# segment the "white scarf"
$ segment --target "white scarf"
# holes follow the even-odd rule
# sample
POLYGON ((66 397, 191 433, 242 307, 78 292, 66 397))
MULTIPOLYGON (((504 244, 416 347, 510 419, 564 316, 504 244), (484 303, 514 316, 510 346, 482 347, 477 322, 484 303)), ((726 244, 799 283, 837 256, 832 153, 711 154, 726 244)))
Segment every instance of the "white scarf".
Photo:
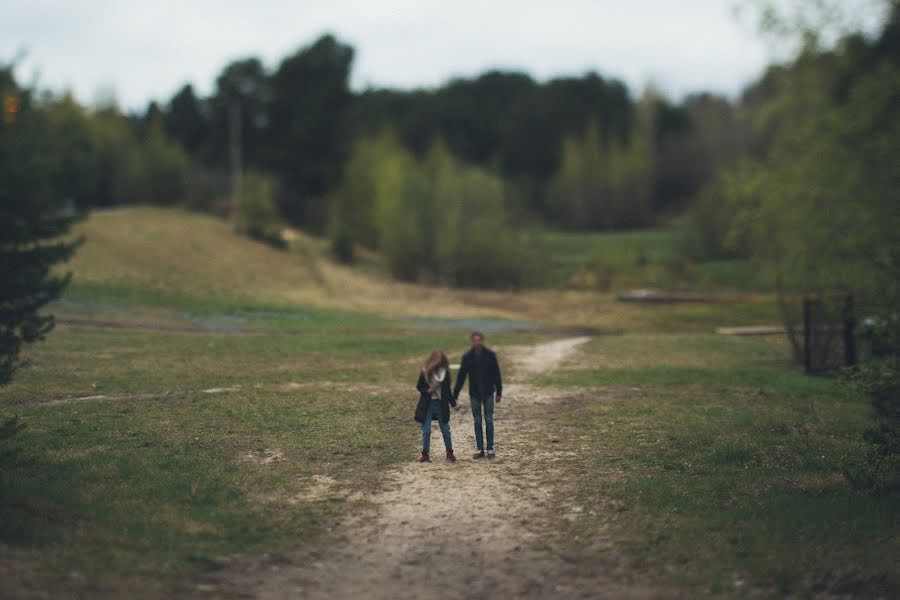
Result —
POLYGON ((433 372, 429 380, 429 387, 435 388, 431 395, 431 399, 441 399, 441 384, 444 380, 446 376, 446 370, 442 367, 433 372))

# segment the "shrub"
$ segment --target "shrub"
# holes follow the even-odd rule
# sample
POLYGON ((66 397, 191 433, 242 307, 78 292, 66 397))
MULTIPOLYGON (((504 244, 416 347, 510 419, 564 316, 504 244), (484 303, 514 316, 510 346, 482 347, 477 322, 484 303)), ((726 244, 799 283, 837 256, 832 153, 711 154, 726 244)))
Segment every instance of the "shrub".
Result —
POLYGON ((863 437, 869 446, 862 463, 845 469, 845 475, 857 487, 878 493, 900 491, 900 323, 894 314, 883 321, 876 334, 876 358, 856 369, 850 377, 857 390, 872 400, 876 418, 876 425, 865 432, 863 437))
POLYGON ((845 474, 850 482, 859 488, 878 493, 895 492, 900 491, 900 357, 894 355, 887 357, 881 357, 862 367, 851 377, 854 382, 872 401, 876 415, 876 425, 865 432, 863 438, 869 445, 862 463, 844 469, 845 474))
POLYGON ((510 225, 505 205, 503 180, 482 170, 471 168, 466 169, 446 168, 439 177, 435 198, 441 214, 439 221, 442 225, 437 231, 439 271, 442 277, 454 285, 464 287, 499 287, 520 285, 526 279, 529 261, 519 235, 510 225))
POLYGON ((274 183, 270 177, 256 172, 249 172, 243 178, 241 188, 234 210, 233 218, 236 231, 280 249, 285 249, 287 244, 278 230, 279 221, 274 202, 274 183))

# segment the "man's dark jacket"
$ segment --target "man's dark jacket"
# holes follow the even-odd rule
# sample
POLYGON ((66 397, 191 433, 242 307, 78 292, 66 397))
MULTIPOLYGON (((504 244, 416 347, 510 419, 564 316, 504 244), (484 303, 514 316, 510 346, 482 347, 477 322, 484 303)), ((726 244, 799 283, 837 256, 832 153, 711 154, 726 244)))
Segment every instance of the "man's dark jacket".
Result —
POLYGON ((456 384, 454 391, 454 398, 457 398, 467 377, 469 381, 469 391, 470 397, 483 400, 491 396, 496 392, 497 396, 502 396, 502 383, 501 374, 496 354, 487 347, 483 347, 480 353, 471 349, 462 356, 456 384))
MULTIPOLYGON (((451 393, 451 377, 449 369, 441 385, 441 396, 440 400, 441 410, 441 422, 447 423, 450 419, 450 412, 449 408, 456 405, 455 397, 451 393)), ((420 397, 415 412, 415 420, 420 423, 424 423, 427 413, 431 397, 424 374, 420 372, 419 378, 417 384, 417 389, 420 393, 420 397)))

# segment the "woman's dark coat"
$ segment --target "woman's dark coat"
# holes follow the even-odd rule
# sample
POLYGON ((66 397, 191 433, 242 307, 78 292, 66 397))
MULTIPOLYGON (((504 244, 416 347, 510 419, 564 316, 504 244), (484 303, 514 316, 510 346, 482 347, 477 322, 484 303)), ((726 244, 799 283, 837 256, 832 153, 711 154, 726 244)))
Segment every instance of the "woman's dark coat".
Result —
MULTIPOLYGON (((416 388, 420 392, 420 396, 415 413, 415 420, 420 423, 424 423, 431 399, 424 373, 420 373, 416 388)), ((452 396, 450 371, 448 369, 445 377, 441 385, 441 397, 440 401, 441 409, 441 422, 449 422, 450 418, 450 406, 456 406, 456 403, 452 396)))

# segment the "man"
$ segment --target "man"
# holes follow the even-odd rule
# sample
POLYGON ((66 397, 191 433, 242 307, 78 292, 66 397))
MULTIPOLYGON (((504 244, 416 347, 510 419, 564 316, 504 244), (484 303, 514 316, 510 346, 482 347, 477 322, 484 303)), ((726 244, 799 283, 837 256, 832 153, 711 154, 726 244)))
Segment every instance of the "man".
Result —
POLYGON ((486 457, 482 427, 482 414, 484 415, 485 431, 487 439, 487 458, 494 459, 494 437, 493 420, 494 402, 501 403, 502 391, 502 380, 496 354, 484 345, 484 335, 476 330, 470 335, 471 347, 462 357, 453 395, 456 401, 467 377, 469 381, 469 392, 474 422, 477 451, 472 458, 479 459, 486 457))

